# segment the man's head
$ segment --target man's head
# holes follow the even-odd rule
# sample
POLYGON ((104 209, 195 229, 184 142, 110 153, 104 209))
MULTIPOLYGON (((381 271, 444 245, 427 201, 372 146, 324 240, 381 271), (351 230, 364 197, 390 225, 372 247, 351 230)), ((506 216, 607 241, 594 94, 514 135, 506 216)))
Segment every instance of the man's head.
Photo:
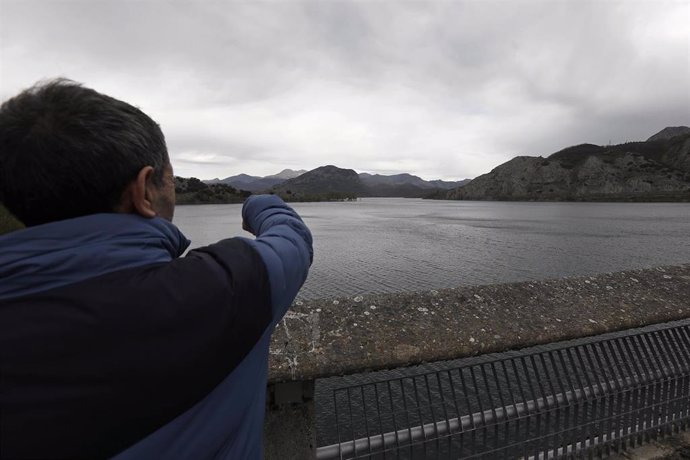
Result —
POLYGON ((160 216, 171 221, 174 208, 174 183, 165 141, 159 126, 145 114, 135 107, 67 80, 56 80, 30 88, 0 105, 0 201, 20 220, 29 226, 102 212, 133 212, 147 217, 160 216))

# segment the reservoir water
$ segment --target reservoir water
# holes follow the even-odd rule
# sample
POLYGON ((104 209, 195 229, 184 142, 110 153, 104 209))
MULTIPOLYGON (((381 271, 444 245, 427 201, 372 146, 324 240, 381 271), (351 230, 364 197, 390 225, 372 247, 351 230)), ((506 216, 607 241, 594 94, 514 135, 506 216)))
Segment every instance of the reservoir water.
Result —
MULTIPOLYGON (((376 293, 434 289, 464 285, 488 284, 591 274, 690 262, 690 203, 556 203, 441 201, 394 198, 367 198, 352 202, 292 203, 314 234, 314 261, 308 280, 300 293, 303 299, 376 293)), ((241 230, 241 205, 177 206, 175 222, 192 242, 193 248, 233 236, 251 236, 241 230)))

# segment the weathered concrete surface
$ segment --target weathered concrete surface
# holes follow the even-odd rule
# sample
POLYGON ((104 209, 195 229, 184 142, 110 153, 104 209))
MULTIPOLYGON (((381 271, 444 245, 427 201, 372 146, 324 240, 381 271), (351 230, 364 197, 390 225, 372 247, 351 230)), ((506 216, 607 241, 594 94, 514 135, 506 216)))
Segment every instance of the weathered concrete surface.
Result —
POLYGON ((690 432, 681 432, 665 439, 654 441, 636 448, 627 451, 621 454, 608 457, 614 460, 677 460, 690 458, 690 432))
POLYGON ((297 302, 276 329, 271 347, 270 380, 274 382, 290 380, 310 380, 320 377, 383 369, 512 349, 690 317, 690 264, 555 280, 469 287, 412 293, 358 296, 353 298, 332 298, 315 301, 297 302))

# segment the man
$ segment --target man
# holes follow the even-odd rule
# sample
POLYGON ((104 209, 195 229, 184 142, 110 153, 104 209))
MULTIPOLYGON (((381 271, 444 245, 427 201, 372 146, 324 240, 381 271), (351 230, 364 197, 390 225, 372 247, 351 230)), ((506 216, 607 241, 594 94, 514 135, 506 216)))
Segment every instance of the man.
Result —
POLYGON ((312 258, 312 236, 298 215, 274 195, 250 197, 242 208, 243 226, 257 239, 233 238, 183 254, 190 243, 172 223, 175 198, 173 174, 160 126, 137 108, 69 81, 57 80, 28 89, 0 106, 0 201, 28 227, 0 237, 0 458, 93 458, 144 459, 167 458, 260 458, 270 335, 305 281, 312 258))

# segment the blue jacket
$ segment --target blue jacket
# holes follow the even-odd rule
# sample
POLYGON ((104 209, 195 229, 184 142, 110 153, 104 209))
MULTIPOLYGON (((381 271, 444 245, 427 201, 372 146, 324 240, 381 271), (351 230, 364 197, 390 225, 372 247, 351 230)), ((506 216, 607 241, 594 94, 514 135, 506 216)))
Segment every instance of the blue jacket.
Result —
POLYGON ((175 226, 163 220, 123 214, 93 215, 29 228, 0 237, 0 458, 99 458, 115 456, 118 460, 164 458, 261 458, 269 341, 274 325, 282 318, 305 280, 312 258, 312 235, 296 213, 275 196, 249 197, 243 208, 243 219, 257 239, 234 238, 192 251, 180 258, 189 243, 175 226))

